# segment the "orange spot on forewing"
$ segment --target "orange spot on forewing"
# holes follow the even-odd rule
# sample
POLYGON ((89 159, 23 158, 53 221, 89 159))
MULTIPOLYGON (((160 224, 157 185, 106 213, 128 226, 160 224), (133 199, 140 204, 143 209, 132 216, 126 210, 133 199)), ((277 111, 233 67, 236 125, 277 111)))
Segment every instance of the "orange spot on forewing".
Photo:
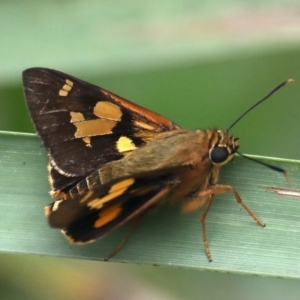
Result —
POLYGON ((116 105, 110 102, 104 101, 99 101, 95 106, 93 111, 96 116, 103 119, 107 119, 116 121, 120 121, 122 116, 122 112, 120 108, 116 105))
POLYGON ((70 122, 72 123, 84 121, 85 119, 82 113, 78 112, 70 112, 71 119, 70 122))
POLYGON ((93 136, 109 134, 111 133, 113 128, 116 126, 117 122, 109 120, 101 119, 96 119, 92 120, 88 120, 74 123, 75 127, 76 126, 77 130, 75 133, 75 137, 78 138, 89 137, 93 136))

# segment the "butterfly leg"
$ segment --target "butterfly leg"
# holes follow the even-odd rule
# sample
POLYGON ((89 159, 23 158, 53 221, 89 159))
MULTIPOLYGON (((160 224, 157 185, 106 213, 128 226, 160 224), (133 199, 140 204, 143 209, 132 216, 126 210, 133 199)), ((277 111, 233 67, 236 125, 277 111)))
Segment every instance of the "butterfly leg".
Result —
POLYGON ((212 257, 211 257, 208 245, 206 236, 205 219, 211 205, 213 197, 213 195, 223 194, 227 192, 232 192, 237 202, 238 203, 242 205, 242 206, 248 213, 260 226, 264 227, 265 223, 260 220, 250 209, 243 201, 239 194, 238 193, 232 186, 228 185, 223 185, 217 184, 206 190, 202 191, 198 193, 198 197, 203 197, 208 196, 208 200, 204 211, 200 218, 201 224, 202 224, 203 236, 203 241, 206 253, 207 256, 209 261, 212 261, 212 257))
POLYGON ((238 193, 232 186, 228 185, 224 185, 216 184, 209 189, 211 189, 213 194, 217 195, 218 194, 222 194, 231 191, 233 194, 237 202, 242 205, 242 206, 248 213, 260 226, 265 227, 266 224, 259 219, 244 202, 238 193))
POLYGON ((130 228, 129 232, 127 233, 125 237, 113 251, 106 257, 105 257, 104 261, 107 261, 118 253, 123 247, 132 235, 134 231, 140 223, 144 214, 142 214, 136 217, 136 218, 131 221, 133 221, 130 228))
MULTIPOLYGON (((130 219, 125 220, 124 223, 130 220, 134 221, 133 222, 130 230, 123 240, 121 242, 104 260, 106 261, 108 260, 121 250, 121 249, 125 244, 131 236, 134 231, 140 222, 145 213, 147 212, 157 204, 157 202, 167 196, 171 189, 171 186, 167 185, 167 186, 163 187, 157 194, 147 201, 147 203, 138 209, 132 214, 131 213, 130 219)), ((172 182, 172 186, 174 185, 172 182)))
POLYGON ((203 213, 200 217, 200 221, 202 225, 202 234, 203 242, 206 254, 209 261, 210 263, 212 260, 212 259, 209 248, 207 240, 206 232, 205 221, 206 216, 209 210, 213 199, 213 194, 209 195, 204 212, 203 213))
POLYGON ((265 223, 260 220, 250 209, 242 200, 242 199, 236 190, 232 186, 228 185, 223 185, 217 184, 208 188, 210 189, 200 191, 196 196, 197 197, 193 196, 194 199, 186 204, 183 208, 184 212, 190 211, 202 206, 205 202, 206 205, 203 213, 200 217, 200 221, 202 225, 203 241, 207 258, 211 263, 212 259, 209 248, 207 240, 206 230, 205 223, 205 219, 207 215, 211 205, 213 199, 213 195, 223 194, 227 192, 232 192, 236 200, 260 226, 264 227, 265 223))
POLYGON ((206 189, 208 190, 203 190, 195 194, 189 195, 186 199, 182 208, 182 212, 185 213, 189 212, 194 211, 200 208, 205 204, 205 208, 203 213, 200 217, 200 221, 202 225, 202 234, 203 242, 206 254, 209 261, 211 262, 212 260, 207 240, 205 223, 205 219, 210 208, 213 198, 213 191, 210 189, 206 189))

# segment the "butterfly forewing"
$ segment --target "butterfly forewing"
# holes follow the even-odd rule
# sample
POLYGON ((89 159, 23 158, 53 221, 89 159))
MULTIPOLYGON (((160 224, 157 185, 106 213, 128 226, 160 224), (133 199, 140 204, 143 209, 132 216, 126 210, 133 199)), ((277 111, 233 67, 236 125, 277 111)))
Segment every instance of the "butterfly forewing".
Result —
POLYGON ((50 179, 53 190, 63 190, 85 177, 109 161, 120 159, 153 138, 158 133, 179 128, 178 126, 167 119, 146 109, 132 103, 110 92, 66 74, 53 70, 42 68, 33 68, 23 71, 23 77, 24 89, 28 107, 36 129, 49 152, 51 158, 50 169, 50 179))

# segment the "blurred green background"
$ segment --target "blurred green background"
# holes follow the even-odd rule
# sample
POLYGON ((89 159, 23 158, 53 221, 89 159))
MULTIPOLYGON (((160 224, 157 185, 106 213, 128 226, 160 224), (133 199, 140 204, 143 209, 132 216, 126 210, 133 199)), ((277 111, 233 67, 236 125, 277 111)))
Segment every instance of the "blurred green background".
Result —
MULTIPOLYGON (((32 0, 24 2, 0 1, 0 130, 27 132, 34 132, 26 109, 22 92, 21 71, 27 68, 37 66, 57 69, 101 86, 164 115, 183 127, 192 129, 209 127, 226 128, 253 103, 262 97, 278 84, 288 78, 294 78, 296 83, 290 85, 251 113, 232 130, 233 135, 240 137, 241 151, 245 153, 286 158, 299 159, 299 116, 300 40, 300 3, 296 1, 194 1, 167 0, 146 2, 142 1, 37 1, 32 0)), ((298 281, 212 273, 181 269, 174 269, 54 258, 6 254, 0 254, 0 299, 212 299, 252 299, 259 292, 257 299, 269 297, 280 299, 287 295, 294 300, 300 292, 298 281)))

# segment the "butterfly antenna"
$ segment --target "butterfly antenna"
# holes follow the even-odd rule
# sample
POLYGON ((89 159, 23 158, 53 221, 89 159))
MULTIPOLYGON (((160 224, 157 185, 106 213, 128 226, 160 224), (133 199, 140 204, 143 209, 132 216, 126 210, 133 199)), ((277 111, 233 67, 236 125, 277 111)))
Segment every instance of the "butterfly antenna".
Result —
POLYGON ((238 119, 231 124, 227 130, 228 133, 241 119, 257 106, 266 100, 276 92, 289 83, 294 81, 293 79, 289 79, 283 82, 275 88, 268 94, 262 99, 260 100, 243 113, 238 119))
POLYGON ((290 183, 290 179, 287 172, 283 169, 281 168, 267 163, 253 158, 248 156, 244 155, 241 153, 237 151, 235 152, 237 153, 242 157, 255 162, 264 166, 268 167, 270 169, 284 174, 286 180, 289 185, 290 183))
MULTIPOLYGON (((289 83, 295 81, 292 79, 288 79, 280 84, 275 88, 268 94, 263 98, 256 103, 247 110, 236 120, 231 124, 227 130, 228 133, 245 115, 246 115, 257 106, 266 100, 276 92, 280 90, 282 88, 289 83)), ((240 156, 257 163, 267 167, 270 169, 284 174, 286 180, 290 185, 290 180, 288 174, 285 170, 281 168, 264 162, 244 155, 237 151, 236 151, 240 156)))

